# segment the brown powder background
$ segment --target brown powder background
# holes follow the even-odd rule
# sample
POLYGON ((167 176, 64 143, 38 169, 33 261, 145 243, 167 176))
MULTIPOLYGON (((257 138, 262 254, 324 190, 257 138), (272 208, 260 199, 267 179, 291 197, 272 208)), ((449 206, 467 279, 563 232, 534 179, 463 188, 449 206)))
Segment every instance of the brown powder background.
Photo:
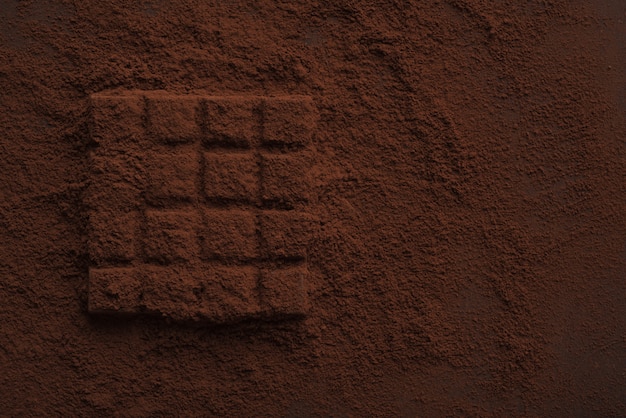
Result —
POLYGON ((626 109, 626 4, 619 0, 259 1, 0 1, 0 416, 621 416, 626 412, 626 156, 624 113, 626 109), (308 254, 314 272, 309 291, 310 311, 306 319, 209 327, 187 325, 154 318, 110 319, 87 315, 88 251, 84 194, 89 185, 89 95, 111 89, 165 90, 173 94, 256 95, 308 95, 314 98, 320 116, 314 146, 319 154, 318 201, 309 210, 324 222, 308 254))

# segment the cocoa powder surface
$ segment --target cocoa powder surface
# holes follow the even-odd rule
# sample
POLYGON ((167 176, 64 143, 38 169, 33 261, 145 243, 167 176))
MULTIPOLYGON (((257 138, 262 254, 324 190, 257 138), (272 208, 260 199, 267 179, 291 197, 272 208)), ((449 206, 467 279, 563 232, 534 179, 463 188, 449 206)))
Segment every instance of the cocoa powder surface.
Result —
POLYGON ((266 1, 26 1, 6 0, 0 6, 0 416, 622 416, 626 408, 626 179, 625 112, 626 4, 620 1, 511 0, 345 1, 276 2, 266 1), (113 318, 88 314, 89 190, 93 170, 90 95, 156 90, 178 95, 281 97, 285 95, 311 96, 320 115, 312 143, 318 159, 311 169, 315 198, 306 211, 319 219, 319 230, 308 250, 310 306, 306 318, 211 325, 148 317, 113 318))

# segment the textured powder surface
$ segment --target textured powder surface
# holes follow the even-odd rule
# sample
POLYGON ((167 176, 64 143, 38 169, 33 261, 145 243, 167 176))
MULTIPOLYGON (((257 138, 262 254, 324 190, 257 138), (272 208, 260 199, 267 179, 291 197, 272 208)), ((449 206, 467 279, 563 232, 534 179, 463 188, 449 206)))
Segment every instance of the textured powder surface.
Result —
MULTIPOLYGON (((626 409, 626 29, 626 4, 620 0, 247 1, 0 1, 0 416, 621 416, 626 409), (202 324, 176 320, 190 313, 177 304, 169 317, 90 315, 90 268, 108 255, 93 243, 93 207, 114 210, 116 199, 92 200, 93 173, 122 174, 136 156, 122 153, 122 166, 89 157, 101 151, 91 98, 101 92, 154 91, 181 97, 309 97, 319 117, 310 144, 316 156, 303 171, 310 183, 307 211, 320 227, 307 247, 306 316, 268 321, 255 317, 235 323, 202 324)), ((219 183, 221 198, 235 199, 253 189, 259 199, 292 204, 293 183, 268 182, 262 191, 247 176, 245 154, 225 159, 218 152, 203 164, 236 176, 240 183, 219 183)), ((157 104, 129 104, 129 115, 140 107, 164 122, 149 129, 169 145, 201 135, 181 101, 157 104)), ((182 150, 156 160, 146 201, 192 190, 186 173, 196 169, 182 150), (158 169, 163 160, 179 169, 158 169)), ((187 257, 185 233, 166 225, 186 224, 157 214, 153 220, 178 250, 152 245, 155 260, 165 263, 187 257)), ((210 129, 242 142, 259 140, 240 106, 238 124, 217 121, 210 129)), ((267 142, 288 140, 279 121, 289 103, 268 105, 267 142)), ((124 266, 116 266, 109 290, 127 298, 139 291, 124 278, 124 266)), ((271 310, 286 278, 271 269, 261 275, 280 284, 264 292, 271 310)), ((257 165, 270 173, 288 166, 278 151, 257 165)), ((243 289, 236 305, 237 313, 256 308, 243 289)), ((157 300, 176 298, 177 288, 154 287, 157 300)), ((284 240, 279 226, 266 229, 268 242, 284 240)), ((132 144, 136 130, 130 121, 120 127, 132 144)), ((123 232, 110 242, 113 249, 125 246, 123 232)), ((291 122, 307 124, 306 116, 293 112, 291 122)), ((290 310, 303 308, 300 299, 288 299, 290 310)), ((121 218, 106 231, 135 222, 121 218)), ((207 250, 218 257, 224 245, 207 250)), ((239 283, 249 279, 238 270, 239 283)))

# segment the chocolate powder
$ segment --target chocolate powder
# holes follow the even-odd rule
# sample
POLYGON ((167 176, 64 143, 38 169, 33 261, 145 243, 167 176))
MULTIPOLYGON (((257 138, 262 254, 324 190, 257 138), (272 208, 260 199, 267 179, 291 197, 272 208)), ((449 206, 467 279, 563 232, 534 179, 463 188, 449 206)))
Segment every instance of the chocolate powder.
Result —
MULTIPOLYGON (((596 0, 254 1, 3 1, 0 9, 0 416, 33 416, 623 416, 626 409, 626 157, 624 113, 626 109, 626 4, 619 0, 596 0), (157 91, 175 96, 310 97, 319 116, 311 143, 317 157, 308 171, 314 195, 306 209, 320 227, 307 247, 306 314, 293 317, 252 316, 238 321, 181 321, 174 315, 95 315, 90 312, 90 240, 94 154, 101 146, 93 137, 94 118, 90 97, 101 92, 157 91)), ((162 128, 176 137, 184 127, 164 124, 162 128)))

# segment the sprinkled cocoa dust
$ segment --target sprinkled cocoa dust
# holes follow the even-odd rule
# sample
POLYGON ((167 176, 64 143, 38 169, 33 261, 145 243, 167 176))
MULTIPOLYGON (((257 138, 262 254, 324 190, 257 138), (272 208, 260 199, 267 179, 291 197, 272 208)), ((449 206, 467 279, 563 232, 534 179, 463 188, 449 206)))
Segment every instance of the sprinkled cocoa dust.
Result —
MULTIPOLYGON (((0 416, 10 416, 622 416, 626 408, 626 183, 625 110, 626 4, 619 0, 583 0, 271 1, 4 1, 0 2, 0 320, 0 416), (241 298, 229 317, 190 300, 205 290, 159 286, 159 298, 174 298, 176 304, 154 305, 154 315, 140 314, 147 302, 128 316, 90 314, 90 273, 98 253, 90 252, 94 159, 101 146, 95 139, 92 98, 103 92, 149 92, 155 90, 176 97, 310 97, 317 116, 310 146, 306 213, 317 226, 307 246, 305 298, 279 302, 280 289, 267 290, 257 306, 241 298)), ((295 184, 277 182, 255 195, 271 210, 299 210, 295 184)), ((238 186, 222 183, 225 194, 254 189, 256 177, 247 178, 241 167, 248 163, 242 150, 240 159, 227 159, 223 171, 243 176, 238 186)), ((162 180, 169 194, 185 188, 185 163, 162 180)), ((157 134, 175 141, 198 127, 164 123, 157 134)), ((153 262, 170 263, 189 256, 156 248, 153 262)), ((238 264, 216 244, 210 251, 229 268, 238 264)), ((282 149, 269 148, 274 167, 287 166, 282 149)), ((279 248, 280 261, 265 257, 267 263, 303 263, 279 248)), ((271 227, 261 244, 286 239, 271 227)), ((256 220, 250 220, 249 237, 262 236, 256 220)), ((257 260, 256 246, 240 257, 257 260)), ((241 124, 238 139, 254 132, 241 124)), ((164 215, 161 225, 180 225, 164 215)), ((100 196, 103 206, 119 197, 100 196)))

